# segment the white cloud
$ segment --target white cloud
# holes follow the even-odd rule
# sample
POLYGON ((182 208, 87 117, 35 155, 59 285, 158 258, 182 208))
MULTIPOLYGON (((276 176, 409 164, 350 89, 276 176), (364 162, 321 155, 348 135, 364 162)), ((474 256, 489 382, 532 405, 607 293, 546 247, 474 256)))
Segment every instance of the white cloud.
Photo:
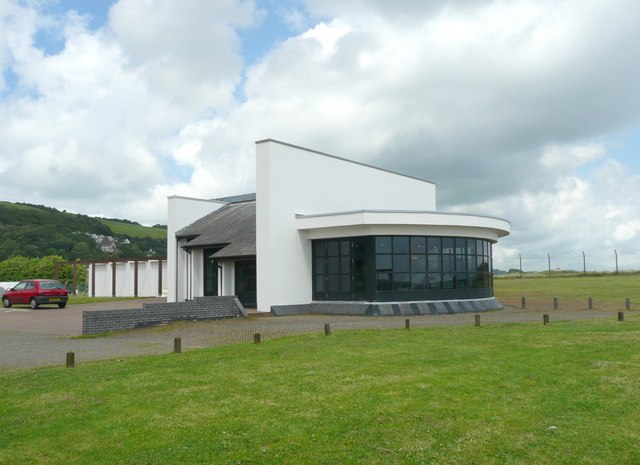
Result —
POLYGON ((116 40, 128 57, 130 66, 141 71, 152 89, 162 95, 170 96, 175 104, 188 106, 195 111, 225 108, 233 103, 233 93, 242 73, 243 61, 239 53, 240 46, 236 29, 251 26, 256 18, 253 2, 242 2, 234 0, 189 0, 177 2, 170 0, 121 0, 110 10, 110 25, 116 40))
POLYGON ((110 11, 109 24, 91 31, 83 17, 69 14, 61 18, 47 18, 33 5, 0 0, 0 67, 10 66, 19 79, 18 90, 0 96, 0 171, 28 163, 35 176, 28 188, 19 180, 2 181, 7 200, 31 201, 89 213, 95 212, 153 223, 164 223, 167 194, 212 197, 254 190, 254 140, 270 137, 405 172, 437 182, 439 207, 505 217, 512 221, 514 233, 496 249, 498 259, 507 261, 522 253, 630 247, 637 234, 640 211, 633 200, 640 198, 638 173, 610 153, 607 136, 640 124, 640 70, 635 59, 640 38, 640 4, 631 0, 603 2, 592 0, 422 2, 307 0, 303 9, 275 10, 295 31, 248 69, 242 57, 239 29, 257 27, 263 15, 252 2, 232 1, 119 0, 110 11), (43 28, 58 28, 64 43, 61 52, 49 55, 34 45, 35 33, 43 28), (51 182, 51 172, 61 173, 65 182, 51 182))
POLYGON ((628 241, 635 238, 640 232, 640 220, 633 220, 626 223, 617 225, 614 232, 614 237, 616 241, 623 242, 628 241))
POLYGON ((560 147, 556 145, 546 148, 542 156, 541 161, 542 165, 546 168, 552 170, 560 169, 565 172, 600 159, 605 155, 605 147, 600 143, 592 143, 570 147, 560 147))

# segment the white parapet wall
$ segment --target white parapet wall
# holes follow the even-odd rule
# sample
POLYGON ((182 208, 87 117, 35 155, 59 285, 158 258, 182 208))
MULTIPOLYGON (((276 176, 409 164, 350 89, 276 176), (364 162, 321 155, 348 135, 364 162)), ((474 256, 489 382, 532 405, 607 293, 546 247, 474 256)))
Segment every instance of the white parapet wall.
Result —
POLYGON ((88 294, 95 297, 113 296, 114 292, 114 266, 115 268, 115 297, 156 297, 167 293, 167 260, 137 260, 137 295, 135 290, 136 282, 135 274, 136 260, 89 264, 88 277, 88 294), (95 284, 91 281, 95 275, 95 284), (91 268, 95 266, 95 272, 91 268))
MULTIPOLYGON (((202 217, 223 207, 227 203, 219 201, 200 199, 178 196, 169 196, 168 202, 167 258, 168 262, 167 272, 169 285, 167 291, 167 302, 174 302, 192 298, 194 290, 187 290, 189 278, 186 270, 192 270, 192 265, 189 261, 194 259, 182 247, 182 243, 175 238, 176 232, 202 217)), ((202 281, 195 281, 192 276, 191 282, 199 283, 202 281)))
POLYGON ((372 209, 436 210, 436 187, 433 183, 307 149, 272 140, 257 141, 256 163, 257 167, 257 283, 258 311, 270 311, 272 305, 306 304, 311 302, 312 296, 310 240, 300 228, 300 222, 296 216, 320 214, 329 212, 372 209))

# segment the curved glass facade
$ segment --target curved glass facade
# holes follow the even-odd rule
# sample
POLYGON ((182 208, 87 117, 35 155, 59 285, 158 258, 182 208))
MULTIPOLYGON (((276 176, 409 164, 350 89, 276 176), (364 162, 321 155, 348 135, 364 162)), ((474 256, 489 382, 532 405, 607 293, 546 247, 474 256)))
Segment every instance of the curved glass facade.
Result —
POLYGON ((320 240, 312 240, 313 254, 313 300, 397 301, 444 300, 493 297, 492 262, 492 249, 490 241, 481 239, 458 237, 428 236, 369 236, 320 240))

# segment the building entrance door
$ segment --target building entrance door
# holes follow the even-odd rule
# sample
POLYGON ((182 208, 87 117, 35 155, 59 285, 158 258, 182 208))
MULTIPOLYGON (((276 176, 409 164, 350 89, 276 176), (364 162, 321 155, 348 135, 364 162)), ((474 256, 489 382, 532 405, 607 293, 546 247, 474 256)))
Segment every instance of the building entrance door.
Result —
POLYGON ((216 259, 208 258, 220 249, 204 249, 204 268, 203 272, 204 282, 203 284, 204 296, 215 296, 219 295, 218 290, 218 263, 216 259))

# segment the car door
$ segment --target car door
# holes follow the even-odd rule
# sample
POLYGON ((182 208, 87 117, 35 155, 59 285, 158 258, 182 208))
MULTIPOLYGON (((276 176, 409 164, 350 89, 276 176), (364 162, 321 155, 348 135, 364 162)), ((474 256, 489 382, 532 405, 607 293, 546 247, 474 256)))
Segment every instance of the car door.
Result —
POLYGON ((28 282, 24 281, 22 281, 17 284, 13 289, 12 303, 18 304, 25 303, 24 299, 25 297, 25 288, 28 282))
POLYGON ((26 304, 30 303, 31 298, 37 294, 36 283, 33 281, 28 281, 25 286, 24 290, 22 293, 22 303, 26 304))

